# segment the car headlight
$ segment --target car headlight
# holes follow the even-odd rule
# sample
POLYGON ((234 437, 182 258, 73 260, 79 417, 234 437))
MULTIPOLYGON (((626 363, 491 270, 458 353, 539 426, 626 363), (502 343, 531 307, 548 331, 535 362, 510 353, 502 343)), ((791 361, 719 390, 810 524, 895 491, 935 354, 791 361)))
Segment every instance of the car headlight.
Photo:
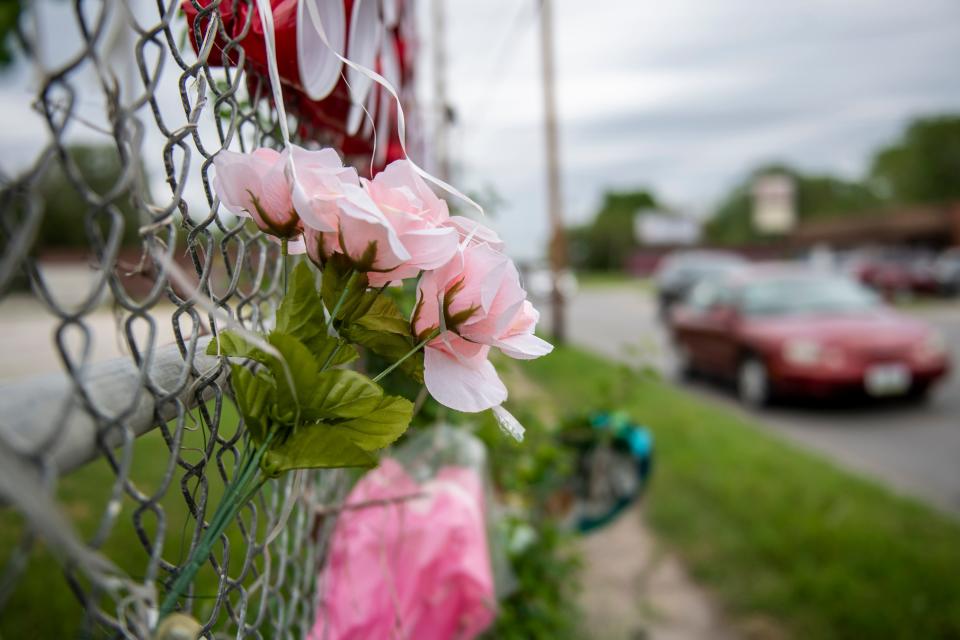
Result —
POLYGON ((813 365, 819 362, 823 351, 822 346, 816 341, 805 339, 788 340, 784 345, 783 350, 783 357, 786 362, 797 365, 813 365))

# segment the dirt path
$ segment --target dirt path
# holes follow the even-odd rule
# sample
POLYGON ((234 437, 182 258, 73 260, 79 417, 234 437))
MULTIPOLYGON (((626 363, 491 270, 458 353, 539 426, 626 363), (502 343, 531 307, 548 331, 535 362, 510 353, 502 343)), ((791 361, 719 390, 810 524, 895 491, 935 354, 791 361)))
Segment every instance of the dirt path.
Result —
MULTIPOLYGON (((636 506, 621 515, 611 524, 580 539, 584 565, 581 581, 580 603, 585 618, 583 627, 591 640, 732 640, 741 637, 721 615, 708 594, 688 577, 679 559, 660 545, 644 522, 641 506, 636 506)), ((540 409, 545 424, 556 423, 551 397, 537 383, 525 376, 517 366, 507 363, 503 370, 512 396, 540 409)))
POLYGON ((608 526, 583 538, 580 544, 584 562, 580 603, 585 615, 584 627, 589 630, 592 640, 727 640, 742 637, 721 615, 706 592, 690 580, 679 560, 659 545, 643 521, 641 507, 634 507, 608 526))

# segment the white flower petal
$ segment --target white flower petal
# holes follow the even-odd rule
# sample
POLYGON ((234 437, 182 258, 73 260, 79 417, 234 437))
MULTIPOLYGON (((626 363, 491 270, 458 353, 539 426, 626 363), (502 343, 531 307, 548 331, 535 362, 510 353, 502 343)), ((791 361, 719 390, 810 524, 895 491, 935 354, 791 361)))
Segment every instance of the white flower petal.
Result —
POLYGON ((523 441, 525 430, 523 426, 511 413, 504 409, 502 405, 492 407, 492 411, 497 421, 500 428, 508 435, 512 437, 519 442, 523 441))

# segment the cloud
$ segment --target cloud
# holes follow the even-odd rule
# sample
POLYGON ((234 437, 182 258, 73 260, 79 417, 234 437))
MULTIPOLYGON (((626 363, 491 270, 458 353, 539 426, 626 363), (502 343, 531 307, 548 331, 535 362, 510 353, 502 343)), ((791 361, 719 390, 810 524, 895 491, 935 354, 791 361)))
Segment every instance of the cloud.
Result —
MULTIPOLYGON (((855 176, 864 170, 872 150, 894 138, 911 116, 960 110, 956 60, 960 60, 960 5, 954 0, 885 0, 701 1, 608 0, 603 3, 555 0, 556 64, 566 217, 572 221, 587 220, 607 188, 653 187, 669 203, 698 214, 707 214, 724 192, 758 163, 779 159, 810 170, 855 176)), ((541 255, 547 236, 539 43, 533 2, 447 0, 448 85, 459 123, 452 135, 457 186, 469 190, 491 186, 507 202, 493 221, 516 254, 527 258, 541 255)), ((8 172, 25 167, 47 138, 45 123, 29 105, 35 91, 26 68, 0 75, 0 168, 8 172)), ((44 23, 61 37, 48 39, 47 64, 65 61, 77 41, 71 8, 41 3, 44 23)), ((429 2, 420 3, 422 45, 418 79, 423 119, 430 122, 433 113, 429 2)), ((186 119, 172 62, 165 67, 158 108, 170 130, 184 125, 186 119)), ((138 113, 148 126, 144 152, 158 198, 170 193, 160 185, 163 141, 147 108, 138 113)), ((201 159, 194 153, 186 189, 194 210, 203 214, 206 199, 196 174, 201 159)), ((103 98, 93 91, 81 96, 81 110, 95 119, 103 98)), ((206 148, 218 147, 217 133, 209 123, 198 132, 206 148)), ((98 136, 80 125, 70 134, 84 139, 98 136)), ((145 15, 154 16, 145 0, 139 0, 145 15)))
MULTIPOLYGON (((562 0, 555 7, 558 84, 566 213, 570 220, 586 220, 608 187, 650 186, 676 206, 704 215, 731 185, 757 164, 772 160, 791 162, 808 170, 856 175, 864 171, 872 151, 894 138, 909 118, 926 113, 960 110, 960 93, 955 61, 960 59, 960 5, 952 0, 921 0, 911 3, 863 0, 770 3, 759 0, 728 0, 720 4, 686 0, 663 3, 622 0, 599 4, 562 0)), ((480 3, 456 0, 448 5, 451 99, 463 118, 457 154, 465 184, 491 184, 508 202, 496 223, 514 251, 525 256, 539 255, 546 241, 540 65, 536 24, 520 32, 492 85, 490 60, 499 57, 489 49, 515 13, 509 0, 480 3)))

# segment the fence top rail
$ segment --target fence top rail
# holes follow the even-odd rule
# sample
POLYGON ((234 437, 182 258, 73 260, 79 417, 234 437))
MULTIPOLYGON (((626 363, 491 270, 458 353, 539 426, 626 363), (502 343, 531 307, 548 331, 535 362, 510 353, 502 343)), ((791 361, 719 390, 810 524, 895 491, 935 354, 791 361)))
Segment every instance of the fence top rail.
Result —
MULTIPOLYGON (((128 428, 132 437, 138 437, 157 427, 159 423, 176 419, 178 402, 188 411, 214 396, 211 386, 203 385, 203 391, 194 391, 199 382, 212 381, 222 385, 225 371, 215 356, 194 355, 192 372, 175 344, 156 349, 147 376, 130 358, 119 358, 91 365, 87 374, 86 393, 78 393, 70 376, 62 373, 47 374, 0 385, 0 442, 22 457, 31 458, 43 455, 64 475, 99 457, 104 448, 113 449, 122 445, 124 436, 119 430, 128 428), (116 429, 104 431, 90 412, 89 405, 93 405, 97 414, 116 417, 116 429), (159 393, 178 401, 160 403, 154 395, 143 391, 143 380, 148 377, 159 393)), ((197 349, 202 355, 210 337, 198 339, 197 349)))

